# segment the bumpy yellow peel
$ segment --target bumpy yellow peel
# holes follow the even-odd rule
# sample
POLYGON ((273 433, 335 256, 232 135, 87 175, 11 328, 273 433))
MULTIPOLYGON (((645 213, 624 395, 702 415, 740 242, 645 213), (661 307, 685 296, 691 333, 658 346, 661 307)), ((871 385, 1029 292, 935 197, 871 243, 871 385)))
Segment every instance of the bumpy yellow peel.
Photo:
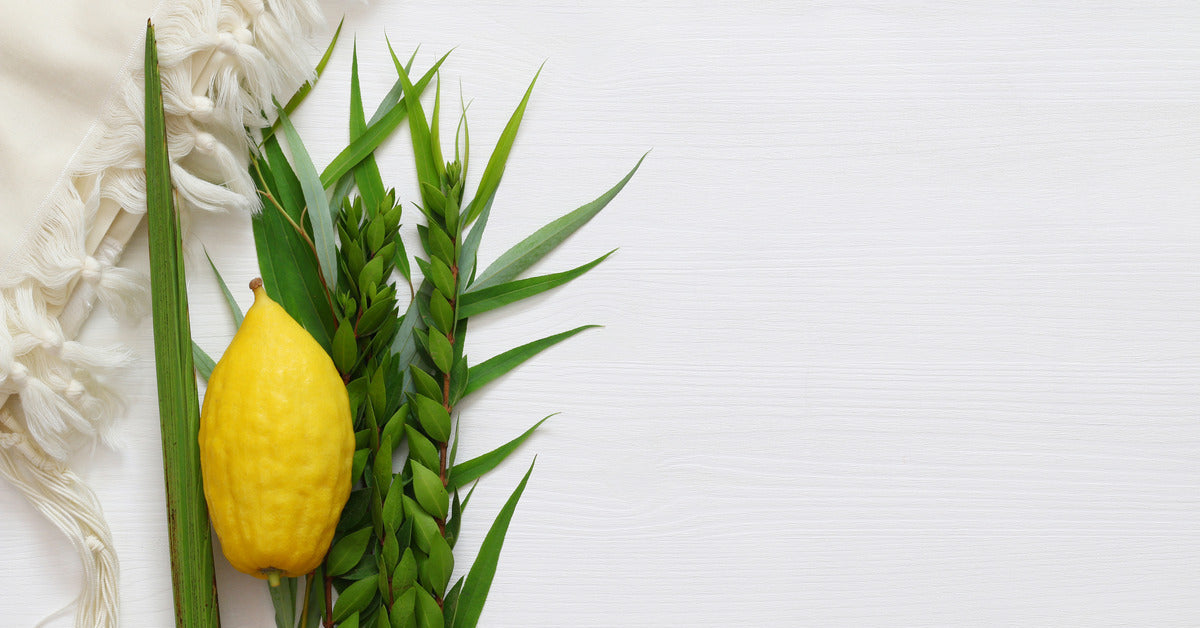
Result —
POLYGON ((338 518, 351 490, 350 478, 355 444, 347 391, 338 371, 322 347, 275 302, 267 296, 259 280, 250 283, 256 297, 235 337, 210 376, 201 414, 199 440, 204 490, 214 528, 228 561, 238 570, 276 583, 279 576, 297 577, 316 569, 328 550, 338 518))

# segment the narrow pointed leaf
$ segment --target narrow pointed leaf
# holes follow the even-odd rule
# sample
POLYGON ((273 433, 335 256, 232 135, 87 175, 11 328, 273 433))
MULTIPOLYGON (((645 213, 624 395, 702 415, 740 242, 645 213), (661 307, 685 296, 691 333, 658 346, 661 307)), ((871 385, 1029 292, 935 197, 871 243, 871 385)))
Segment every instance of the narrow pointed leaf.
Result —
MULTIPOLYGON (((395 130, 408 114, 405 98, 389 107, 388 111, 375 124, 369 124, 364 134, 352 142, 335 157, 321 174, 321 182, 326 188, 334 184, 370 154, 395 130)), ((414 91, 419 95, 426 88, 449 53, 446 54, 414 84, 414 91)))
POLYGON ((300 181, 312 226, 314 242, 321 271, 327 286, 336 283, 336 241, 332 217, 324 188, 308 153, 298 134, 285 113, 280 107, 279 117, 283 131, 296 163, 297 175, 300 181))
POLYGON ((281 203, 282 207, 265 197, 262 209, 251 217, 259 268, 266 292, 329 351, 335 322, 324 286, 321 282, 318 260, 308 237, 298 224, 302 217, 303 199, 299 184, 276 139, 272 137, 264 145, 263 158, 255 160, 250 170, 260 191, 267 193, 281 203))
MULTIPOLYGON (((315 69, 314 78, 310 81, 305 82, 289 100, 285 106, 284 111, 289 114, 293 113, 315 86, 321 77, 329 61, 339 39, 345 18, 343 17, 340 21, 330 42, 324 54, 315 69)), ((276 130, 277 123, 270 130, 271 134, 276 130)))
POLYGON ((477 266, 477 254, 490 214, 492 202, 488 201, 480 213, 476 222, 464 240, 459 253, 458 265, 460 272, 459 288, 462 293, 469 286, 469 282, 474 281, 474 277, 477 266))
POLYGON ((465 224, 469 224, 476 219, 486 204, 490 202, 495 195, 504 172, 506 163, 517 135, 521 122, 534 86, 540 73, 540 67, 517 108, 514 112, 502 133, 481 177, 480 183, 475 196, 467 209, 465 224))
POLYGON ((584 325, 568 331, 548 336, 502 353, 471 368, 468 383, 463 396, 467 395, 511 370, 518 365, 550 347, 585 330, 598 327, 598 325, 584 325))
POLYGON ((643 155, 629 173, 618 183, 597 199, 549 223, 505 252, 476 277, 470 289, 479 289, 507 282, 517 278, 521 273, 543 257, 595 216, 620 192, 636 172, 647 155, 643 155))
POLYGON ((211 376, 212 371, 215 367, 215 363, 211 357, 197 344, 193 340, 192 345, 193 360, 196 371, 203 380, 207 381, 211 376))
POLYGON ((464 319, 529 297, 562 285, 580 276, 603 261, 612 254, 614 250, 588 263, 568 271, 514 281, 478 290, 471 290, 463 294, 458 305, 458 318, 464 319))
POLYGON ((454 491, 476 480, 496 467, 532 435, 537 428, 554 415, 552 414, 539 421, 519 436, 492 451, 454 466, 450 472, 448 482, 447 489, 454 491))
POLYGON ((302 609, 301 622, 297 628, 315 628, 319 626, 324 607, 324 593, 322 584, 324 579, 324 568, 319 566, 314 573, 310 573, 305 579, 304 603, 302 609))
MULTIPOLYGON (((368 207, 368 212, 374 212, 383 200, 385 193, 380 172, 373 153, 365 157, 361 163, 354 168, 354 176, 359 191, 368 207)), ((355 44, 352 56, 351 90, 349 123, 351 141, 356 140, 365 134, 367 126, 362 101, 358 70, 358 58, 355 44)))
POLYGON ((235 328, 240 326, 243 320, 244 316, 240 307, 233 296, 225 281, 216 267, 211 257, 205 247, 204 252, 206 257, 224 295, 226 302, 235 321, 235 328))
MULTIPOLYGON (((413 146, 418 180, 419 184, 426 184, 436 189, 439 185, 436 166, 434 162, 431 144, 431 133, 427 119, 419 100, 420 90, 411 83, 407 72, 397 64, 397 70, 404 89, 405 96, 404 100, 408 111, 411 138, 413 146)), ((421 195, 426 196, 423 189, 421 195)))
POLYGON ((517 505, 533 469, 532 463, 529 469, 496 518, 484 539, 476 559, 467 576, 460 595, 452 628, 476 628, 493 581, 506 534, 517 505))
POLYGON ((297 578, 283 578, 278 586, 267 586, 268 590, 275 612, 276 628, 294 628, 296 621, 296 592, 297 578))

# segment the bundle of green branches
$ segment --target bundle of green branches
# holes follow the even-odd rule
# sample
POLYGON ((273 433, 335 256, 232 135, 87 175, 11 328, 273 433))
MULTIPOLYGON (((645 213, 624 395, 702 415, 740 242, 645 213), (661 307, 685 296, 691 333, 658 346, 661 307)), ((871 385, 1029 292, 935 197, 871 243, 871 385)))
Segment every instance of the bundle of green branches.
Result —
MULTIPOLYGON (((631 178, 637 166, 603 196, 545 225, 479 272, 476 256, 491 207, 532 91, 532 84, 504 129, 471 197, 465 193, 470 140, 464 106, 455 130, 453 160, 443 158, 439 127, 441 92, 436 88, 431 116, 427 117, 419 98, 436 76, 445 56, 414 83, 409 76, 413 59, 404 64, 391 52, 398 80, 368 121, 362 106, 356 50, 351 71, 349 126, 350 144, 319 174, 287 115, 309 87, 278 111, 278 127, 291 153, 290 162, 275 134, 267 134, 250 167, 264 205, 252 222, 261 276, 267 292, 327 349, 348 386, 357 444, 352 473, 354 484, 324 564, 306 578, 302 594, 296 578, 270 589, 279 628, 328 626, 369 627, 469 628, 476 625, 495 574, 505 535, 532 469, 532 465, 493 522, 467 575, 450 584, 456 562, 453 550, 471 494, 460 491, 498 465, 540 426, 545 418, 499 448, 471 460, 457 461, 456 406, 461 400, 539 352, 592 326, 583 326, 535 340, 471 366, 464 351, 469 318, 565 284, 601 263, 611 252, 575 269, 526 279, 521 274, 603 209, 631 178), (408 118, 418 181, 420 254, 410 259, 401 236, 403 204, 385 184, 372 152, 408 118), (413 284, 412 261, 421 273, 419 286, 413 284), (410 299, 401 315, 399 303, 410 299)), ((213 361, 193 344, 198 370, 206 377, 213 361)), ((236 321, 242 315, 221 280, 236 321)))

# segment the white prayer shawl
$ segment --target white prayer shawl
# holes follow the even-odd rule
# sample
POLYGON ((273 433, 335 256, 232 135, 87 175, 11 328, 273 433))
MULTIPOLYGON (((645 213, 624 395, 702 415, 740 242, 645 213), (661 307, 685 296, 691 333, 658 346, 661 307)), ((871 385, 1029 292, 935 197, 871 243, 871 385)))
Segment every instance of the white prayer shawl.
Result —
POLYGON ((145 20, 153 14, 158 42, 173 180, 184 210, 250 210, 258 204, 247 170, 247 129, 265 126, 259 112, 272 111, 272 96, 284 99, 309 77, 313 55, 308 35, 323 17, 313 0, 6 0, 0 12, 0 111, 24 113, 0 125, 0 380, 0 473, 71 540, 83 565, 84 587, 76 602, 76 627, 117 627, 117 563, 111 536, 95 495, 66 464, 71 453, 96 437, 111 444, 118 397, 104 385, 104 372, 120 366, 130 356, 124 348, 86 346, 74 340, 97 301, 124 317, 138 316, 148 304, 146 279, 116 264, 145 210, 143 79, 142 61, 145 20))

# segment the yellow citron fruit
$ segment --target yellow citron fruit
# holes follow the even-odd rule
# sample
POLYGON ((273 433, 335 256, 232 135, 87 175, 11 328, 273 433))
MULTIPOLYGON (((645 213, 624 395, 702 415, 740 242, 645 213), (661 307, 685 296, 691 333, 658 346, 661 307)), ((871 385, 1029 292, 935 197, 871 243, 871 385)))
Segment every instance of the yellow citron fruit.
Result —
POLYGON ((215 532, 230 563, 239 571, 277 583, 280 576, 297 577, 316 569, 328 550, 338 521, 351 489, 351 472, 355 444, 347 390, 333 362, 316 340, 265 293, 260 279, 250 282, 256 298, 224 355, 212 371, 202 408, 199 441, 204 491, 215 532))

